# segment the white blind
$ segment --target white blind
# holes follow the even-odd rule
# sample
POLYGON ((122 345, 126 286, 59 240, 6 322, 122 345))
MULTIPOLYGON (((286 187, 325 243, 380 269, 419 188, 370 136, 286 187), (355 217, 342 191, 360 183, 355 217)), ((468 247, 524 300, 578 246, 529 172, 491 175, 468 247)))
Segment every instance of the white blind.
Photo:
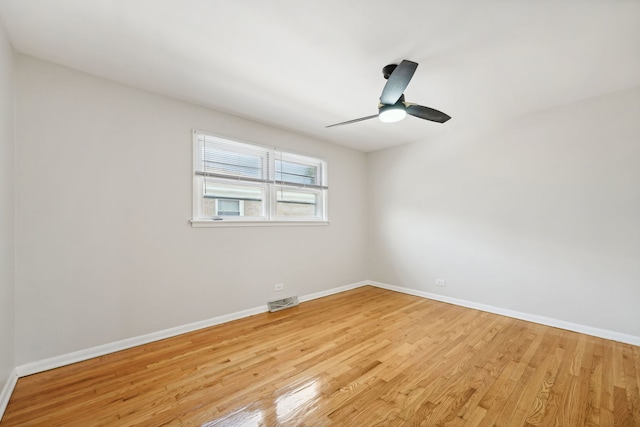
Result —
POLYGON ((277 183, 290 184, 299 184, 313 186, 319 185, 318 179, 319 177, 319 166, 282 160, 276 158, 275 163, 275 180, 277 183))
POLYGON ((324 174, 322 168, 322 162, 318 160, 261 147, 227 140, 206 134, 198 133, 198 157, 196 163, 196 175, 207 177, 232 179, 233 180, 266 183, 274 183, 278 185, 318 189, 327 189, 326 183, 322 182, 324 174), (275 170, 270 174, 270 167, 275 170))
POLYGON ((292 186, 301 188, 324 189, 328 188, 323 180, 322 162, 315 159, 304 157, 282 152, 274 152, 275 162, 275 172, 274 180, 275 184, 286 186, 292 186))
POLYGON ((205 176, 255 182, 267 182, 269 178, 268 162, 269 154, 268 150, 246 144, 228 142, 218 138, 200 134, 198 138, 198 157, 196 174, 205 176))

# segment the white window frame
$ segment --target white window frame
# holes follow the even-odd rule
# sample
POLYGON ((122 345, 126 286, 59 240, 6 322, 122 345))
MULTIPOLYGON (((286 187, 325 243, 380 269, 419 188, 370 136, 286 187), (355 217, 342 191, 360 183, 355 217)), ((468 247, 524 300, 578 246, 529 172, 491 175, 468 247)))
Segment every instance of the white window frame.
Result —
MULTIPOLYGON (((327 203, 328 196, 327 177, 327 164, 325 160, 233 139, 194 129, 192 142, 193 146, 193 192, 192 215, 191 223, 193 227, 248 226, 301 225, 329 225, 327 203), (241 152, 246 149, 263 151, 266 155, 266 166, 268 173, 264 182, 246 182, 241 178, 214 176, 207 176, 206 181, 224 185, 243 186, 262 189, 262 216, 258 217, 232 216, 222 216, 206 217, 203 213, 204 189, 205 177, 199 172, 200 166, 199 139, 203 137, 216 141, 221 141, 232 146, 234 151, 241 152), (277 193, 278 189, 315 194, 317 203, 316 208, 317 215, 311 216, 277 216, 277 193), (276 181, 276 160, 307 164, 316 168, 318 174, 317 179, 317 185, 308 185, 276 181)), ((217 213, 217 202, 215 209, 217 213)))
MULTIPOLYGON (((275 184, 271 186, 271 197, 274 202, 270 204, 271 212, 271 218, 281 221, 314 221, 319 217, 323 218, 326 217, 325 205, 326 195, 326 189, 305 187, 304 185, 279 184, 274 175, 274 178, 275 184), (295 191, 297 192, 315 194, 317 198, 316 212, 319 213, 315 216, 298 216, 294 217, 288 216, 277 216, 277 191, 281 189, 295 191)), ((315 158, 300 155, 288 152, 278 151, 276 160, 286 161, 296 163, 303 164, 315 167, 318 172, 319 178, 321 182, 326 182, 326 162, 315 158)), ((275 162, 274 164, 274 173, 275 175, 275 162)))

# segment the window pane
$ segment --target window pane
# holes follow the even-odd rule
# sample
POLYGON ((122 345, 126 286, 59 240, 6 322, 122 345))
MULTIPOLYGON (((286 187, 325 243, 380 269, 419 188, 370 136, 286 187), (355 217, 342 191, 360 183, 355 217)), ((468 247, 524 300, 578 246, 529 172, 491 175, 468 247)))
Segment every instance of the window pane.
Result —
POLYGON ((277 201, 276 212, 277 216, 296 216, 313 217, 317 216, 317 199, 318 195, 314 193, 285 190, 276 190, 276 197, 277 201))
POLYGON ((256 187, 245 185, 235 185, 221 184, 216 182, 204 181, 203 217, 208 217, 223 216, 260 217, 264 217, 264 189, 261 187, 256 187))
POLYGON ((224 216, 241 216, 241 211, 240 207, 242 201, 238 200, 224 199, 217 199, 217 215, 224 216))
POLYGON ((276 181, 303 184, 317 185, 318 170, 318 166, 277 159, 275 161, 276 181))
POLYGON ((263 164, 262 157, 258 155, 239 153, 206 147, 204 154, 204 172, 211 173, 232 175, 258 179, 263 178, 263 164))
POLYGON ((222 140, 218 138, 201 135, 198 138, 198 154, 197 171, 210 174, 225 175, 242 178, 246 178, 262 180, 267 179, 266 172, 266 160, 267 152, 263 149, 245 144, 238 143, 222 140))

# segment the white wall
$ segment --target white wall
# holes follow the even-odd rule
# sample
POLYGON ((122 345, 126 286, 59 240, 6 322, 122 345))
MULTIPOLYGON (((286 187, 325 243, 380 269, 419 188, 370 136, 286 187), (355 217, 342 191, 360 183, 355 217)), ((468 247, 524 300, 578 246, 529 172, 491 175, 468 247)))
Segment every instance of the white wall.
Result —
POLYGON ((636 336, 640 333, 640 87, 583 102, 513 119, 486 129, 448 135, 439 139, 372 153, 368 158, 370 214, 370 279, 389 284, 636 336), (435 287, 435 278, 446 279, 446 288, 435 287))
POLYGON ((267 304, 275 283, 284 283, 287 292, 304 295, 354 283, 366 278, 364 203, 366 159, 362 153, 139 90, 25 56, 18 56, 17 149, 16 157, 17 199, 16 232, 16 364, 23 364, 267 304), (196 128, 261 144, 281 147, 328 160, 330 226, 301 227, 193 228, 188 224, 191 214, 191 128, 196 128))
POLYGON ((2 391, 14 367, 14 230, 14 145, 15 141, 14 128, 15 117, 14 98, 14 53, 0 25, 0 392, 2 391))
MULTIPOLYGON (((0 329, 5 347, 1 369, 24 364, 262 305, 273 295, 273 283, 285 283, 288 292, 304 295, 368 279, 618 332, 640 336, 640 187, 640 88, 510 120, 492 127, 365 155, 345 148, 128 87, 19 54, 16 67, 18 87, 17 108, 16 180, 15 363, 12 352, 12 320, 0 329), (273 145, 328 159, 330 175, 330 227, 191 228, 191 128, 197 128, 266 145, 273 145), (435 288, 434 278, 446 278, 447 288, 435 288)), ((13 290, 12 249, 13 199, 11 109, 2 103, 2 139, 3 183, 3 248, 2 315, 13 318, 13 290)))

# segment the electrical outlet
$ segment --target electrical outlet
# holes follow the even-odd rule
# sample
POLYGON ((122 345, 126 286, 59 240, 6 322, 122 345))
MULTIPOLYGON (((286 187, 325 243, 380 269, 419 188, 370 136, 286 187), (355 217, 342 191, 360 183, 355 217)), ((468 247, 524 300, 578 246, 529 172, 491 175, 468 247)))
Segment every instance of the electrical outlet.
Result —
POLYGON ((284 288, 284 284, 280 283, 274 285, 274 290, 277 291, 282 291, 284 288))
POLYGON ((445 280, 443 279, 436 279, 435 282, 436 286, 446 287, 445 286, 445 280))

